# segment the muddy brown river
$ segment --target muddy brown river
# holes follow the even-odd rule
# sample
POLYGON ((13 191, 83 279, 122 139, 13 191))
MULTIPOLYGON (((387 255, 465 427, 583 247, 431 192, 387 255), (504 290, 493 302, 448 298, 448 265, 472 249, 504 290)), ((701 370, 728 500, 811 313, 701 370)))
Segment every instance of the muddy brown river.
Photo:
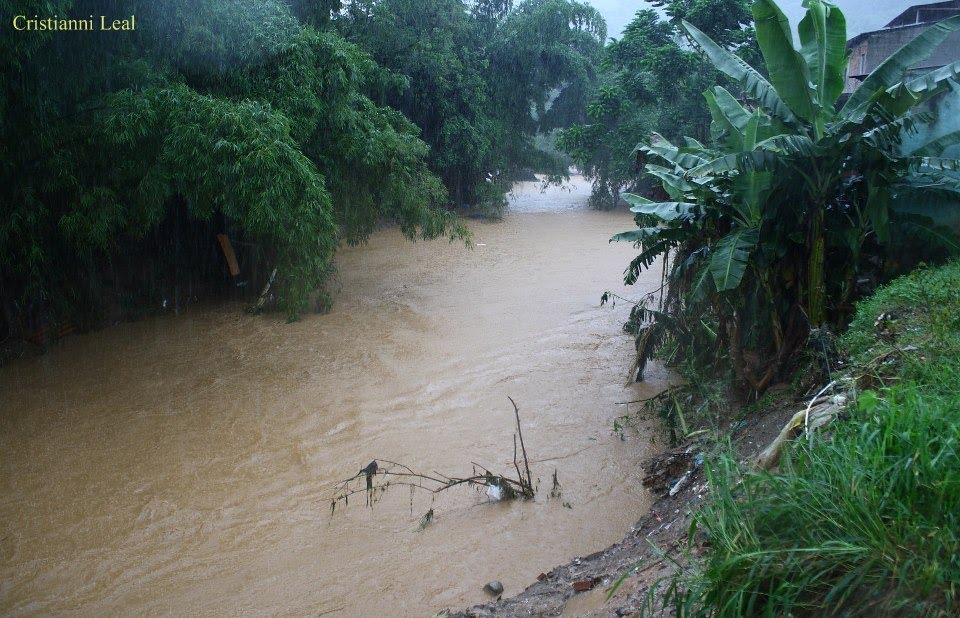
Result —
POLYGON ((469 221, 476 245, 470 252, 461 243, 405 241, 395 229, 376 233, 366 246, 340 250, 334 310, 288 325, 278 316, 249 316, 236 304, 191 307, 186 313, 123 324, 92 334, 69 337, 43 357, 20 360, 0 370, 0 615, 242 615, 423 616, 488 600, 481 588, 491 579, 501 580, 510 596, 553 566, 618 541, 649 505, 638 464, 651 449, 649 438, 628 433, 625 441, 612 432, 613 420, 627 410, 622 404, 661 389, 667 376, 653 366, 645 384, 626 384, 633 342, 619 330, 629 306, 598 306, 604 289, 633 297, 660 284, 657 272, 638 286, 624 289, 620 275, 635 251, 627 244, 608 244, 609 235, 632 227, 630 214, 588 211, 589 184, 575 177, 573 185, 541 193, 536 183, 519 183, 502 222, 469 221), (468 486, 431 495, 394 486, 370 509, 360 496, 330 515, 334 482, 351 476, 375 457, 404 463, 420 471, 469 476, 472 461, 512 476, 514 418, 508 395, 518 403, 532 472, 542 483, 534 501, 495 502, 468 486), (563 488, 559 499, 548 496, 554 470, 563 488), (432 507, 436 518, 421 530, 419 520, 432 507))

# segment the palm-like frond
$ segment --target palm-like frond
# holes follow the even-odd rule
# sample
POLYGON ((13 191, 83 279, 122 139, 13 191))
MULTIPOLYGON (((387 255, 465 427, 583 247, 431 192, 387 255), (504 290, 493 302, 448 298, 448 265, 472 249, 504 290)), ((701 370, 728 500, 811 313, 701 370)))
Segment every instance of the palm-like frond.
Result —
POLYGON ((742 88, 760 103, 770 114, 786 123, 797 124, 797 118, 770 83, 765 78, 742 59, 717 44, 704 33, 684 20, 681 25, 684 30, 708 57, 717 69, 739 82, 742 88))
POLYGON ((694 203, 676 201, 672 202, 655 202, 634 194, 626 193, 621 196, 631 205, 630 212, 641 214, 650 215, 667 222, 682 219, 692 219, 700 208, 694 203))
POLYGON ((811 75, 803 56, 795 49, 792 36, 786 16, 772 0, 756 0, 753 9, 757 39, 765 60, 770 76, 770 82, 778 95, 795 114, 810 123, 815 119, 817 111, 814 105, 812 93, 810 89, 811 75))
POLYGON ((709 268, 715 284, 718 291, 732 290, 739 286, 748 268, 750 255, 759 243, 760 231, 758 227, 739 227, 723 238, 718 242, 710 261, 709 268))

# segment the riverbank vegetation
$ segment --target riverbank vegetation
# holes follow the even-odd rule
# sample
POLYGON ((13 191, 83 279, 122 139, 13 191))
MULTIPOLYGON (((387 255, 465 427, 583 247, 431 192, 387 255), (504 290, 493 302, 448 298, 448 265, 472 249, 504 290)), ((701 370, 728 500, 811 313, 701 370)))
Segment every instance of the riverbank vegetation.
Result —
POLYGON ((960 578, 960 520, 960 398, 960 262, 937 268, 922 268, 884 287, 860 305, 848 332, 838 342, 846 360, 844 371, 860 388, 856 403, 846 408, 846 417, 830 425, 828 434, 812 433, 787 449, 776 472, 756 471, 725 454, 709 466, 710 495, 692 524, 709 544, 703 559, 693 561, 661 584, 667 592, 664 602, 683 616, 784 615, 800 613, 861 616, 894 615, 955 615, 959 601, 955 584, 960 578))
POLYGON ((627 193, 638 227, 611 239, 636 243, 640 252, 626 270, 629 283, 645 268, 662 267, 670 288, 661 302, 649 297, 635 307, 628 326, 636 335, 640 366, 658 350, 670 350, 694 380, 727 379, 741 400, 755 401, 774 383, 791 378, 843 386, 844 393, 828 399, 833 422, 815 431, 810 401, 796 431, 803 439, 783 445, 771 471, 723 453, 707 462, 710 495, 693 520, 689 537, 697 549, 648 599, 648 609, 661 602, 679 615, 953 615, 957 612, 958 546, 956 511, 960 505, 958 407, 960 265, 955 261, 937 269, 925 265, 955 255, 960 247, 955 231, 938 225, 932 217, 960 208, 959 162, 943 154, 960 140, 957 130, 931 134, 932 116, 922 106, 939 96, 955 96, 960 61, 920 76, 905 73, 960 27, 960 18, 947 18, 895 52, 847 98, 841 99, 846 58, 845 16, 829 2, 811 0, 798 29, 800 48, 795 47, 787 20, 773 0, 753 2, 756 39, 766 69, 754 69, 730 48, 685 20, 679 26, 691 42, 735 87, 713 86, 705 94, 711 118, 711 139, 670 140, 657 132, 635 150, 648 175, 657 179, 666 198, 657 201, 627 193), (879 285, 920 266, 918 270, 870 293, 879 285))
POLYGON ((704 94, 712 119, 710 144, 688 137, 678 146, 657 133, 636 149, 648 175, 658 180, 668 201, 654 201, 632 194, 625 195, 639 228, 619 234, 611 240, 634 242, 641 251, 626 269, 627 284, 662 257, 669 287, 665 300, 654 308, 652 298, 638 304, 631 317, 641 363, 667 342, 695 353, 700 370, 732 371, 735 388, 754 399, 791 368, 810 340, 843 328, 850 319, 853 302, 875 282, 882 282, 923 260, 941 259, 960 248, 955 232, 938 225, 926 214, 956 208, 960 200, 960 182, 954 174, 960 162, 942 156, 944 149, 960 140, 956 131, 904 147, 903 136, 934 120, 919 107, 949 90, 960 64, 904 79, 904 69, 929 55, 948 34, 960 28, 960 18, 948 19, 892 54, 841 104, 846 55, 845 21, 838 8, 814 1, 799 27, 800 50, 795 49, 785 16, 771 0, 754 2, 757 41, 770 72, 769 79, 687 21, 680 26, 715 67, 739 85, 734 92, 717 85, 704 94))
POLYGON ((535 135, 578 121, 606 35, 604 20, 592 7, 574 0, 478 1, 445 0, 257 1, 56 0, 0 3, 6 24, 17 14, 46 16, 135 15, 135 30, 120 32, 20 31, 0 42, 0 200, 5 205, 0 230, 0 339, 59 329, 68 322, 83 329, 146 310, 176 309, 211 291, 258 290, 270 278, 274 304, 293 318, 314 298, 321 307, 338 242, 362 243, 382 221, 396 222, 408 238, 468 238, 456 210, 502 204, 512 170, 532 166, 556 174, 552 159, 533 146, 535 135))

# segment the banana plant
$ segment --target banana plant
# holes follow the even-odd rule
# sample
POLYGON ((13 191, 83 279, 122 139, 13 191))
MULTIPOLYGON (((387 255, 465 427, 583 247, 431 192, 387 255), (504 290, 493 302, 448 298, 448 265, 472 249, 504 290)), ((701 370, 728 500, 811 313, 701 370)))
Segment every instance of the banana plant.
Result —
MULTIPOLYGON (((960 130, 905 149, 902 137, 929 119, 916 109, 939 94, 959 91, 960 61, 905 81, 906 69, 927 57, 950 33, 960 30, 960 16, 941 21, 895 52, 864 80, 859 89, 840 106, 847 59, 845 17, 829 0, 805 0, 806 14, 797 27, 797 47, 786 16, 773 0, 755 0, 753 7, 756 33, 769 78, 687 22, 681 24, 691 43, 721 71, 741 85, 736 95, 718 86, 704 93, 712 118, 713 144, 708 147, 689 139, 683 147, 670 144, 657 135, 635 149, 648 174, 658 179, 672 201, 655 202, 636 196, 626 196, 642 228, 614 236, 612 240, 635 241, 642 250, 626 271, 628 283, 659 256, 674 256, 672 279, 690 299, 708 298, 718 321, 726 326, 732 356, 740 356, 740 341, 753 341, 763 374, 741 376, 755 391, 763 390, 809 328, 840 322, 855 290, 856 272, 865 242, 881 247, 891 241, 890 224, 907 203, 940 208, 960 205, 960 181, 950 174, 960 168, 960 161, 942 156, 945 149, 960 142, 960 130), (827 270, 844 274, 828 281, 827 270)), ((956 241, 943 233, 946 244, 956 241)))

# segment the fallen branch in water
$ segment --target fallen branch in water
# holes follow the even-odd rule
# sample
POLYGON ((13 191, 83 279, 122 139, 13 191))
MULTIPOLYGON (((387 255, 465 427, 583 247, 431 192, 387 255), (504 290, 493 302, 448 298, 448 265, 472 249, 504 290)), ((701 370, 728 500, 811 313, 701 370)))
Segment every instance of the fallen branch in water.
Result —
POLYGON ((277 274, 277 269, 274 268, 257 301, 255 304, 246 310, 250 313, 258 313, 263 310, 269 298, 269 293, 277 274))
POLYGON ((508 397, 514 408, 516 423, 513 464, 518 478, 495 474, 482 465, 472 462, 472 474, 465 477, 448 476, 435 471, 430 474, 419 473, 404 464, 384 459, 374 459, 354 476, 337 483, 331 503, 331 515, 340 503, 347 507, 350 497, 364 492, 366 505, 372 507, 390 486, 407 486, 413 491, 420 490, 435 494, 463 485, 487 488, 487 495, 496 500, 512 499, 516 497, 532 498, 535 492, 520 424, 519 410, 513 399, 508 397), (521 471, 517 448, 518 437, 523 466, 521 471))

